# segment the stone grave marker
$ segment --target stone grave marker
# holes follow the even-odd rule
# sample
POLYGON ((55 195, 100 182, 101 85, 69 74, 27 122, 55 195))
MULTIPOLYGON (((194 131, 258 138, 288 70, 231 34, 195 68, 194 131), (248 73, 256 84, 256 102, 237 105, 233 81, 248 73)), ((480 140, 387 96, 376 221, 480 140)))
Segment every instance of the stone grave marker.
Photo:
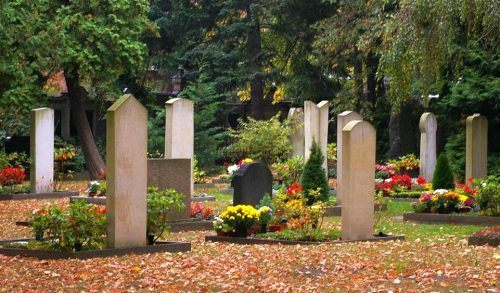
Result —
POLYGON ((371 124, 365 121, 354 120, 348 123, 344 128, 342 133, 343 145, 342 144, 343 159, 341 169, 343 173, 342 191, 344 196, 342 200, 341 213, 342 240, 363 240, 373 238, 374 210, 374 190, 375 168, 376 131, 371 124))
MULTIPOLYGON (((166 101, 166 117, 165 140, 165 159, 190 159, 193 163, 194 149, 194 106, 191 100, 180 98, 176 98, 166 101)), ((193 167, 192 165, 190 177, 191 181, 190 193, 185 195, 190 198, 194 190, 193 167)))
POLYGON ((357 113, 353 111, 345 111, 337 115, 337 174, 336 183, 337 181, 336 188, 336 204, 341 206, 342 199, 343 173, 341 169, 343 158, 342 145, 343 147, 342 132, 343 128, 351 121, 360 120, 364 119, 357 113))
POLYGON ((310 151, 313 141, 316 141, 320 146, 324 159, 322 166, 326 172, 325 177, 328 171, 327 164, 327 148, 329 113, 329 101, 323 101, 316 105, 316 104, 310 101, 304 101, 304 121, 305 151, 305 160, 307 161, 310 155, 310 151))
POLYGON ((422 114, 419 122, 419 126, 421 134, 420 139, 420 168, 419 175, 424 178, 429 182, 431 182, 436 162, 436 139, 437 121, 434 113, 427 112, 422 114))
MULTIPOLYGON (((487 153, 488 123, 487 118, 478 114, 470 115, 466 120, 466 169, 465 171, 466 179, 471 178, 485 178, 487 175, 487 153)), ((470 182, 466 181, 470 184, 470 182)))
POLYGON ((107 245, 111 248, 146 246, 147 194, 147 111, 132 95, 126 94, 119 99, 107 110, 107 144, 106 148, 107 168, 107 197, 106 201, 107 215, 107 245))
POLYGON ((231 185, 234 189, 233 198, 233 205, 244 204, 255 206, 258 205, 263 196, 267 193, 272 197, 272 186, 273 178, 271 172, 266 164, 258 162, 244 164, 240 167, 231 181, 231 185))
POLYGON ((292 157, 300 156, 304 159, 305 153, 305 148, 304 150, 305 145, 304 128, 304 113, 302 108, 290 108, 288 115, 288 118, 292 120, 294 124, 292 126, 296 128, 292 133, 290 139, 292 147, 292 154, 291 152, 292 157))
POLYGON ((191 182, 190 178, 191 170, 191 159, 147 159, 147 186, 155 186, 162 190, 172 188, 185 195, 183 201, 186 207, 179 213, 175 211, 170 215, 170 219, 184 219, 190 217, 189 212, 191 201, 190 190, 191 192, 191 182))
POLYGON ((53 181, 54 173, 54 110, 49 108, 39 108, 31 111, 30 116, 30 150, 31 166, 30 171, 31 193, 49 193, 54 191, 53 181))

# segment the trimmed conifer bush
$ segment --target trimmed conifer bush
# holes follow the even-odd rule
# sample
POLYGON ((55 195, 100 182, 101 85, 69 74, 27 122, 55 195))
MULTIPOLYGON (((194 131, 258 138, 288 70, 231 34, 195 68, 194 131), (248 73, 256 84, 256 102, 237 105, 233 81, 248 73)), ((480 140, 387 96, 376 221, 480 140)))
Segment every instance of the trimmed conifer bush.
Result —
POLYGON ((450 167, 448 160, 445 154, 441 153, 438 158, 435 168, 433 176, 432 184, 434 190, 439 189, 453 189, 454 187, 453 178, 453 174, 450 167))
POLYGON ((325 170, 322 165, 324 157, 319 146, 314 140, 310 150, 311 152, 310 156, 304 167, 304 169, 300 179, 300 184, 302 185, 304 192, 304 196, 307 200, 307 205, 312 205, 316 201, 327 201, 329 196, 329 187, 327 179, 325 170))

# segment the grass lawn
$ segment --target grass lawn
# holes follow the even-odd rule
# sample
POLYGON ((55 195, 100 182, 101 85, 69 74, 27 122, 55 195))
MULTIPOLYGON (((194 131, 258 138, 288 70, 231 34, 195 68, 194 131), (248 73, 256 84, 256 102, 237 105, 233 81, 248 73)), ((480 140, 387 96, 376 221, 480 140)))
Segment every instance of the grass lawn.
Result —
MULTIPOLYGON (((171 254, 165 253, 86 260, 62 260, 42 261, 28 258, 0 256, 0 292, 50 292, 55 291, 78 292, 147 292, 366 292, 370 291, 385 292, 433 292, 499 291, 500 252, 498 248, 467 246, 466 236, 485 227, 454 225, 428 225, 405 223, 400 219, 403 213, 411 210, 410 204, 403 202, 390 202, 388 212, 377 212, 376 233, 380 229, 386 233, 405 235, 407 240, 375 243, 321 244, 316 246, 248 245, 238 245, 223 243, 205 243, 204 237, 209 231, 172 233, 167 238, 173 240, 186 240, 192 242, 192 251, 188 253, 171 254)), ((68 199, 46 200, 0 201, 0 239, 31 236, 29 229, 13 225, 13 221, 23 219, 35 207, 48 203, 67 205, 68 199)), ((215 195, 218 201, 202 203, 219 211, 230 203, 233 196, 219 193, 209 189, 208 195, 215 195)), ((340 227, 340 217, 326 219, 325 227, 340 227)))

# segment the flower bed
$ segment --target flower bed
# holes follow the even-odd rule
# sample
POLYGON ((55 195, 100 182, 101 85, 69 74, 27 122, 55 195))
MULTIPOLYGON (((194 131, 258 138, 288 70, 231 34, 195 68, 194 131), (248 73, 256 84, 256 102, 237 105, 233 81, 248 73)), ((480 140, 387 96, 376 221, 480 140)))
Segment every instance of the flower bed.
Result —
POLYGON ((32 250, 20 248, 16 248, 4 247, 11 245, 28 243, 26 242, 32 239, 26 239, 22 240, 5 240, 0 242, 0 254, 11 256, 17 256, 34 257, 40 259, 66 259, 70 258, 83 259, 102 257, 121 256, 129 254, 146 254, 160 252, 168 252, 172 253, 181 252, 186 252, 191 250, 191 244, 188 242, 156 242, 155 245, 151 245, 129 248, 108 248, 99 250, 77 251, 56 251, 32 250))
POLYGON ((409 221, 418 223, 437 224, 450 224, 471 225, 494 226, 500 225, 500 217, 484 216, 475 215, 459 214, 443 214, 421 213, 406 213, 402 216, 404 221, 409 221))
POLYGON ((495 227, 489 229, 481 230, 476 232, 468 238, 468 244, 471 245, 481 246, 484 245, 489 245, 494 247, 498 247, 500 243, 500 227, 495 227))

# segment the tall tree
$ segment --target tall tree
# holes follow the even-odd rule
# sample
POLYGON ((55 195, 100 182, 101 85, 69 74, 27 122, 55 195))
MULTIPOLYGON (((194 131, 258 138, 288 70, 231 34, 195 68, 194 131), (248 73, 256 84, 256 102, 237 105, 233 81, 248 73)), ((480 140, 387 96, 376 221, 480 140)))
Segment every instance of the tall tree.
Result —
POLYGON ((72 111, 72 115, 85 158, 87 168, 92 179, 102 177, 105 173, 105 165, 98 151, 83 107, 91 88, 95 98, 104 99, 114 98, 119 92, 114 83, 122 73, 133 75, 144 69, 144 65, 147 49, 142 40, 146 35, 154 33, 156 28, 148 19, 149 1, 144 0, 134 1, 121 0, 106 2, 99 1, 67 0, 52 1, 44 0, 29 1, 25 0, 18 0, 7 3, 3 9, 11 9, 23 16, 13 23, 27 27, 36 18, 36 26, 30 28, 27 38, 11 45, 11 50, 17 50, 24 56, 22 66, 32 68, 36 74, 45 74, 50 82, 51 75, 63 70, 65 75, 72 111))

